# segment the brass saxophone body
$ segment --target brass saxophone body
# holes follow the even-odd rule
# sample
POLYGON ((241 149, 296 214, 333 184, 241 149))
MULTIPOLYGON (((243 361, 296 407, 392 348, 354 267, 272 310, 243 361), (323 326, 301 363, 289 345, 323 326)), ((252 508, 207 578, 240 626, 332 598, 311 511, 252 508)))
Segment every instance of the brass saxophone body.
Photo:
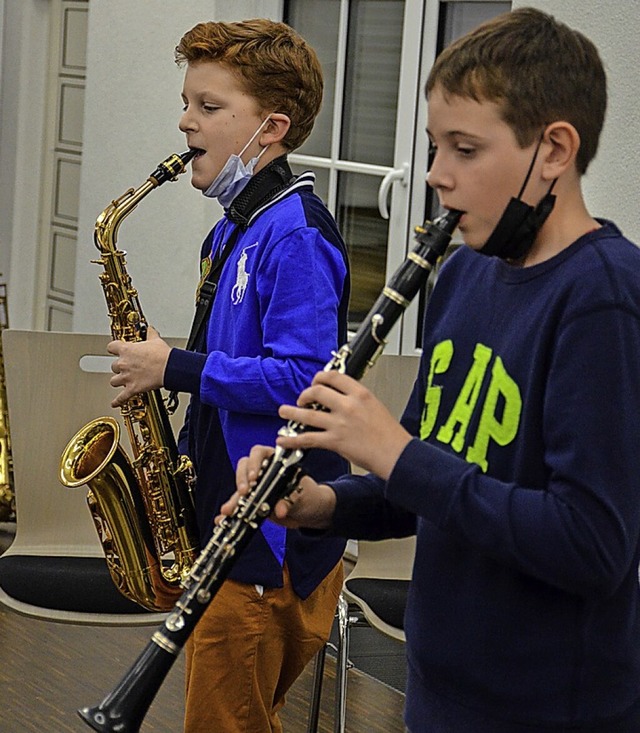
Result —
MULTIPOLYGON (((112 579, 122 594, 149 610, 164 611, 172 607, 182 591, 181 582, 188 574, 198 554, 197 534, 191 489, 194 479, 193 467, 188 457, 179 455, 166 408, 159 389, 134 396, 121 407, 121 414, 128 433, 133 456, 131 461, 121 446, 119 422, 110 417, 101 417, 91 421, 77 432, 62 453, 59 479, 67 487, 89 486, 87 500, 103 549, 112 579)), ((113 339, 134 342, 145 340, 148 326, 126 268, 125 252, 117 249, 117 232, 122 221, 150 191, 168 180, 175 180, 195 153, 188 151, 180 155, 175 154, 166 159, 138 189, 130 189, 106 208, 97 219, 94 231, 95 244, 101 255, 95 262, 105 268, 100 278, 106 301, 113 339)))
POLYGON ((11 521, 15 519, 15 501, 13 464, 10 435, 6 384, 1 334, 4 329, 9 327, 6 291, 6 286, 3 282, 0 286, 0 521, 11 521))

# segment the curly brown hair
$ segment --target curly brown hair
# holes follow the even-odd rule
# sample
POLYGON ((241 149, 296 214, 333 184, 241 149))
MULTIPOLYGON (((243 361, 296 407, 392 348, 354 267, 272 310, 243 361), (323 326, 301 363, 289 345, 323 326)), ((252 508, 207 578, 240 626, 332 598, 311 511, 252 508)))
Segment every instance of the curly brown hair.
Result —
POLYGON ((254 19, 238 22, 201 22, 184 34, 175 50, 175 60, 178 65, 215 61, 225 65, 237 75, 247 92, 256 100, 263 111, 283 113, 291 119, 291 126, 282 142, 289 151, 298 148, 308 138, 321 107, 323 91, 323 78, 321 66, 313 48, 287 24, 264 19, 254 19))

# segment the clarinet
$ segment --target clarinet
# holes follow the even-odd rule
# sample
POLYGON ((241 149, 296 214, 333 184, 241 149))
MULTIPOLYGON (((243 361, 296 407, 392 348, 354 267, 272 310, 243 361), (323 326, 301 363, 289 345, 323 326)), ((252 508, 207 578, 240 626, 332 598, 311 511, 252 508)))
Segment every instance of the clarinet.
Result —
MULTIPOLYGON (((162 624, 155 632, 141 654, 114 689, 97 706, 81 708, 78 713, 89 726, 100 733, 137 733, 151 704, 178 655, 204 612, 228 575, 235 561, 280 500, 289 496, 297 485, 302 469, 300 464, 305 452, 277 447, 271 457, 265 460, 255 487, 240 500, 232 515, 223 519, 183 582, 184 592, 162 624)), ((375 362, 386 345, 385 338, 395 323, 425 282, 429 274, 446 250, 462 212, 451 210, 442 216, 415 228, 415 237, 418 243, 388 282, 354 337, 337 351, 325 367, 325 371, 337 370, 359 380, 375 362)), ((279 431, 281 435, 296 436, 308 429, 300 423, 291 421, 279 431)), ((322 409, 319 405, 309 409, 322 409)))

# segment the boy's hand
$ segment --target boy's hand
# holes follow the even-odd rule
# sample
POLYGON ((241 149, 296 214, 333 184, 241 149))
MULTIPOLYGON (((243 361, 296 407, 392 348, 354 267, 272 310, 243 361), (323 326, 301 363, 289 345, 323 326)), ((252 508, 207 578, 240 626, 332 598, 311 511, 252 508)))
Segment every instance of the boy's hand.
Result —
POLYGON ((371 392, 353 378, 335 371, 317 373, 311 386, 302 392, 297 402, 298 407, 283 405, 278 412, 282 418, 299 422, 315 429, 294 437, 278 436, 277 445, 290 449, 322 448, 339 453, 353 464, 386 480, 391 473, 400 455, 411 439, 410 435, 371 392), (325 410, 310 409, 304 405, 320 404, 325 410))
MULTIPOLYGON (((284 526, 294 528, 303 527, 324 529, 330 526, 335 506, 335 494, 329 486, 319 484, 308 476, 304 476, 295 490, 285 499, 278 501, 270 518, 284 526)), ((237 507, 240 497, 248 495, 257 482, 263 461, 269 458, 274 452, 273 448, 259 445, 253 447, 248 457, 241 458, 236 469, 236 491, 220 509, 220 514, 215 520, 217 525, 226 516, 231 516, 237 507)))
POLYGON ((146 340, 138 342, 127 342, 115 340, 108 344, 107 351, 117 357, 110 366, 114 375, 110 380, 111 387, 124 387, 111 403, 111 407, 120 407, 134 395, 149 391, 163 386, 164 373, 171 348, 160 336, 156 330, 149 327, 146 340))

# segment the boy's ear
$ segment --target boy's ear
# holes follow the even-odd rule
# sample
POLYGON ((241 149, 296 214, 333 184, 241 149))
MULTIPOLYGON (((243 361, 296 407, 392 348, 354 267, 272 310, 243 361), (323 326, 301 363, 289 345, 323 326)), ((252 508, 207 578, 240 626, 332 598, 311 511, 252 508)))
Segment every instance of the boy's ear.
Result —
POLYGON ((268 121, 260 135, 259 144, 263 147, 281 142, 287 134, 291 124, 291 120, 287 115, 280 113, 272 113, 268 121))
POLYGON ((565 171, 574 166, 580 145, 580 138, 579 134, 573 125, 566 121, 558 121, 548 125, 543 136, 543 143, 546 143, 546 155, 544 159, 542 174, 544 178, 550 181, 560 177, 565 171))

